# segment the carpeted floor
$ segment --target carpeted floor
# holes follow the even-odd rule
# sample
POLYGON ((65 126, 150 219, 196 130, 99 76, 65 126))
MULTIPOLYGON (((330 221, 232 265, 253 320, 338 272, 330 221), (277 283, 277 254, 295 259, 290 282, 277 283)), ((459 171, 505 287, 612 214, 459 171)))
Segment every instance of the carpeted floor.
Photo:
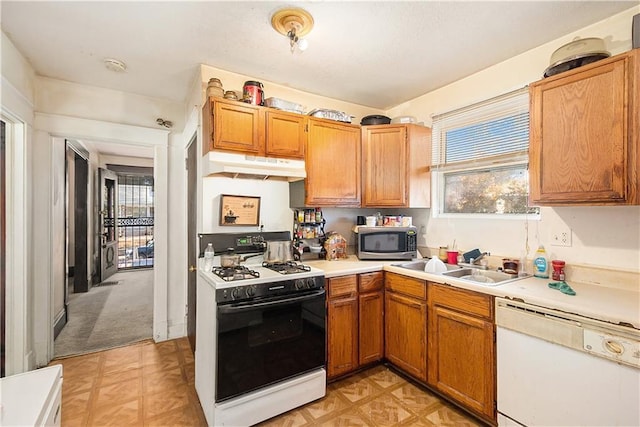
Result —
POLYGON ((59 357, 81 354, 118 347, 153 337, 153 269, 119 272, 107 279, 103 285, 92 287, 89 292, 69 294, 69 320, 54 342, 54 357, 59 357))

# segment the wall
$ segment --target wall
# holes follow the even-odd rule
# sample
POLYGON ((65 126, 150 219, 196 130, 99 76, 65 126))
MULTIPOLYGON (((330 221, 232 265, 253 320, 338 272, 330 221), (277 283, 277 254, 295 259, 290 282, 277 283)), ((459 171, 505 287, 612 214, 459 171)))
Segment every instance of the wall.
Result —
POLYGON ((35 97, 39 112, 49 112, 61 115, 97 120, 114 123, 159 128, 155 120, 160 117, 173 122, 173 128, 179 130, 184 127, 184 107, 182 103, 156 98, 85 85, 44 77, 38 77, 35 82, 35 97))
MULTIPOLYGON (((541 208, 541 220, 490 220, 424 218, 427 225, 426 242, 431 248, 449 244, 456 238, 460 250, 469 250, 477 247, 494 255, 519 257, 524 250, 532 257, 538 244, 544 244, 552 257, 566 260, 568 264, 584 264, 640 271, 640 206, 610 207, 541 208), (551 234, 566 227, 573 231, 572 247, 549 246, 551 234)), ((640 5, 595 24, 529 51, 454 83, 409 101, 386 112, 387 116, 412 115, 429 124, 433 114, 441 113, 507 92, 540 79, 554 50, 576 37, 600 37, 604 39, 608 50, 614 55, 631 49, 631 28, 632 16, 640 12, 640 5)))
POLYGON ((53 265, 51 282, 53 305, 53 310, 52 315, 55 322, 64 315, 65 308, 64 305, 64 288, 66 285, 66 267, 65 252, 66 238, 65 227, 66 205, 66 176, 65 172, 66 150, 66 141, 62 138, 54 138, 52 142, 52 155, 51 176, 52 192, 50 201, 52 205, 51 209, 52 215, 50 219, 51 223, 52 239, 53 250, 51 254, 54 260, 53 265))
POLYGON ((264 226, 264 231, 292 231, 292 213, 289 207, 289 184, 283 181, 267 180, 266 181, 249 179, 218 177, 205 177, 202 181, 202 212, 203 216, 201 232, 208 233, 259 231, 259 226, 242 227, 238 226, 220 226, 220 206, 221 194, 248 196, 260 196, 260 214, 259 223, 264 226))
POLYGON ((11 375, 32 369, 35 365, 34 328, 32 315, 34 303, 34 276, 32 268, 33 238, 32 215, 32 185, 33 157, 34 87, 35 72, 26 60, 18 51, 5 34, 1 32, 1 90, 2 118, 11 125, 7 127, 6 164, 7 183, 6 198, 6 279, 7 287, 6 299, 0 309, 6 311, 6 374, 11 375))
MULTIPOLYGON (((361 118, 367 115, 376 114, 381 114, 383 111, 335 99, 304 92, 267 81, 261 80, 264 86, 265 98, 274 97, 297 103, 305 106, 305 112, 320 108, 342 111, 354 117, 352 123, 360 123, 361 118)), ((200 105, 202 105, 206 95, 206 87, 210 78, 216 78, 220 79, 225 90, 234 90, 241 93, 245 81, 252 80, 260 80, 253 77, 229 72, 206 65, 201 65, 201 94, 200 105)))
POLYGON ((379 211, 382 215, 399 216, 397 215, 411 216, 413 225, 418 229, 418 246, 425 246, 426 242, 423 237, 426 232, 427 221, 429 214, 429 209, 386 209, 364 208, 360 209, 350 208, 322 208, 323 214, 326 221, 325 232, 336 231, 346 238, 348 246, 355 246, 357 242, 352 229, 356 222, 356 217, 360 215, 365 216, 370 215, 374 215, 379 211))

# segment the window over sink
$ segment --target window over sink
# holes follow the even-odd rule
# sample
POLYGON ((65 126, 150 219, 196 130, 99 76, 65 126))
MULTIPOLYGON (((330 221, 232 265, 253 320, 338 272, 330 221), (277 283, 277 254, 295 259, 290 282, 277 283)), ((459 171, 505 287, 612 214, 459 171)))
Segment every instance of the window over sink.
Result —
POLYGON ((527 87, 449 112, 433 116, 433 161, 435 202, 433 211, 435 216, 453 216, 520 217, 524 215, 539 215, 539 208, 528 205, 529 186, 528 177, 529 115, 529 100, 527 87))

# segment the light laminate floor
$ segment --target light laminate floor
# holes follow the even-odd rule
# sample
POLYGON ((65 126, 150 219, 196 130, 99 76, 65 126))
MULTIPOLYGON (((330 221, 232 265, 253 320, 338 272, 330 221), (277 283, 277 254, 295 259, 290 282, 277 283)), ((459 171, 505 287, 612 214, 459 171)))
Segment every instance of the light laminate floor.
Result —
MULTIPOLYGON (((206 422, 194 387, 194 358, 186 338, 156 343, 150 340, 119 348, 51 361, 50 365, 63 364, 62 426, 205 426, 206 422)), ((430 393, 407 381, 386 367, 378 366, 327 386, 327 395, 321 399, 260 424, 261 427, 336 426, 476 426, 480 424, 457 409, 430 393)))

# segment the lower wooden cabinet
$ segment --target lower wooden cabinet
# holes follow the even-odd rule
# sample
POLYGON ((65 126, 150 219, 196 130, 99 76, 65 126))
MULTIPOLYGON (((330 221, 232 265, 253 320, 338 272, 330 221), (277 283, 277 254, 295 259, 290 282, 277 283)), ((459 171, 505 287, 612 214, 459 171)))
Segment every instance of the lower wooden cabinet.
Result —
POLYGON ((359 329, 358 333, 359 341, 358 349, 359 357, 359 365, 364 365, 382 360, 384 356, 384 302, 383 279, 384 276, 382 272, 359 274, 359 329))
POLYGON ((368 364, 384 359, 414 378, 443 394, 491 424, 496 422, 496 373, 494 313, 493 296, 392 273, 375 272, 327 279, 328 300, 327 349, 327 372, 329 380, 340 377, 368 364))
POLYGON ((357 368, 358 364, 358 310, 357 275, 351 275, 327 279, 328 298, 327 307, 327 374, 330 379, 347 373, 357 368))
POLYGON ((428 363, 428 383, 439 391, 480 415, 489 420, 495 421, 495 403, 496 395, 495 374, 495 354, 493 300, 491 296, 469 291, 430 283, 429 292, 428 363))
POLYGON ((327 307, 328 311, 327 338, 327 373, 329 380, 341 376, 367 364, 382 360, 384 339, 383 318, 384 303, 383 272, 375 272, 365 274, 344 276, 327 279, 328 298, 327 307))
POLYGON ((390 362, 417 379, 426 382, 427 378, 427 322, 426 281, 415 279, 387 272, 385 279, 385 356, 390 362))

